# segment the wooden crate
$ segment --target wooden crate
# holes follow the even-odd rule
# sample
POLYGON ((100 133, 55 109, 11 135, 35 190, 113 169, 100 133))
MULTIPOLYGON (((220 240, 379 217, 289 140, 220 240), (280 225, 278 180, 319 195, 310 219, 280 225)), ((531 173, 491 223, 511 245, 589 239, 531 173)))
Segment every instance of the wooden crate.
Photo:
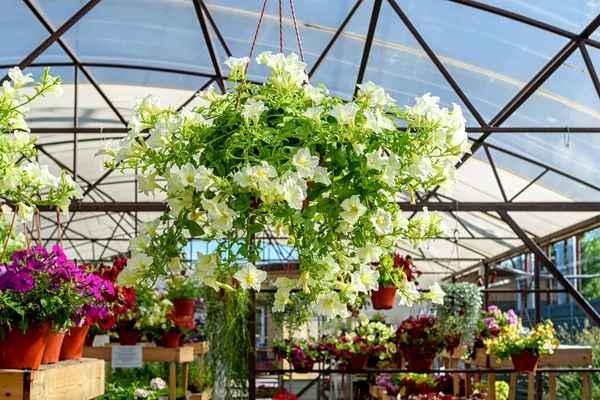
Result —
MULTIPOLYGON (((538 367, 543 368, 570 367, 588 367, 592 365, 592 348, 588 346, 582 346, 560 345, 552 355, 548 354, 542 355, 539 360, 538 367)), ((466 362, 482 367, 486 367, 487 356, 484 349, 478 348, 476 351, 475 359, 466 362)), ((510 359, 499 362, 494 356, 490 356, 490 368, 505 368, 512 369, 513 365, 510 359)))
POLYGON ((104 394, 105 376, 105 361, 85 358, 80 360, 63 361, 56 364, 41 366, 39 370, 32 371, 14 370, 0 370, 0 400, 14 400, 18 399, 29 400, 77 400, 92 399, 104 394))
MULTIPOLYGON (((143 362, 168 362, 183 363, 192 362, 194 359, 194 348, 186 346, 184 347, 171 348, 157 347, 143 347, 142 354, 142 358, 143 362)), ((112 355, 112 347, 84 347, 83 353, 84 357, 95 358, 101 359, 110 362, 112 355)))

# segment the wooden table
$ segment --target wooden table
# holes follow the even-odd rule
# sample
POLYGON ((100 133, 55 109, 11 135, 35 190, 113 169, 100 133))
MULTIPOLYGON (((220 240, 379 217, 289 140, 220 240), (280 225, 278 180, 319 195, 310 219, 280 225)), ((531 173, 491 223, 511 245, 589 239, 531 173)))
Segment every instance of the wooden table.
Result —
POLYGON ((77 400, 92 399, 104 394, 105 386, 105 360, 83 358, 79 360, 62 361, 56 364, 44 365, 37 370, 32 371, 0 369, 0 400, 14 400, 18 399, 29 400, 77 400))
MULTIPOLYGON (((169 396, 170 400, 176 400, 176 363, 182 363, 182 386, 185 394, 187 392, 189 368, 188 364, 194 360, 194 348, 186 346, 184 347, 171 348, 159 347, 142 347, 142 362, 163 362, 170 363, 169 384, 169 396)), ((84 357, 96 358, 111 362, 112 352, 112 347, 84 347, 83 354, 84 357)))
POLYGON ((208 353, 210 346, 208 341, 192 343, 188 345, 194 349, 194 354, 198 356, 198 360, 199 372, 200 393, 194 394, 191 395, 190 400, 198 399, 201 400, 209 400, 211 397, 211 391, 206 389, 204 386, 203 377, 204 369, 206 365, 206 355, 208 353))
MULTIPOLYGON (((557 368, 564 367, 589 368, 592 364, 592 347, 585 346, 560 345, 558 349, 551 355, 547 354, 541 356, 538 365, 539 368, 557 368)), ((583 387, 583 400, 591 400, 591 373, 587 371, 582 371, 583 387)), ((476 352, 475 358, 466 362, 484 368, 487 367, 488 357, 485 353, 485 349, 479 348, 476 352)), ((500 362, 493 356, 489 356, 489 369, 510 369, 514 368, 511 360, 504 360, 500 362)), ((549 389, 548 400, 556 400, 556 373, 548 373, 549 385, 549 389)), ((528 400, 534 400, 535 373, 528 373, 528 400)), ((495 387, 495 373, 488 373, 489 400, 496 400, 495 391, 491 389, 495 387)), ((510 373, 510 394, 509 399, 514 400, 516 396, 517 373, 510 373)))

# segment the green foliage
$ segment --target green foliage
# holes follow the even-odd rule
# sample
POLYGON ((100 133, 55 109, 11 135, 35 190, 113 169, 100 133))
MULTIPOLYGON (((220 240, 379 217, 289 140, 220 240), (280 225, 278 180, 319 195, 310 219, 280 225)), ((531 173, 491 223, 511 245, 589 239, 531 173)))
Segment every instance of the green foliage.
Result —
MULTIPOLYGON (((580 345, 591 346, 593 354, 592 359, 592 367, 596 368, 600 367, 600 328, 593 326, 586 318, 585 323, 570 327, 566 324, 557 327, 557 336, 562 343, 570 345, 580 345)), ((557 378, 557 395, 559 399, 583 399, 582 384, 582 380, 581 373, 573 372, 575 373, 562 373, 556 374, 557 378)), ((595 372, 591 373, 592 379, 592 399, 600 399, 600 373, 595 372)))
POLYGON ((250 303, 248 294, 240 289, 238 293, 232 292, 217 292, 208 288, 203 296, 207 307, 206 328, 207 338, 210 342, 210 350, 208 354, 208 368, 213 381, 223 385, 226 394, 225 398, 230 398, 246 391, 248 375, 248 355, 252 350, 250 344, 248 328, 248 318, 250 303))
MULTIPOLYGON (((581 251, 582 273, 591 275, 600 274, 600 228, 597 228, 587 233, 582 236, 581 243, 581 251)), ((581 292, 587 300, 591 300, 600 298, 600 278, 584 278, 582 281, 582 285, 581 292)))
POLYGON ((170 278, 166 280, 168 292, 167 293, 167 298, 172 301, 176 299, 195 300, 199 298, 199 284, 197 280, 190 276, 193 271, 189 270, 184 270, 179 273, 173 274, 170 278))
POLYGON ((460 335, 460 343, 465 345, 472 346, 482 307, 482 302, 481 293, 477 285, 469 283, 459 282, 461 283, 442 283, 440 286, 445 293, 444 304, 434 304, 433 309, 443 322, 444 331, 447 335, 456 334, 460 335))

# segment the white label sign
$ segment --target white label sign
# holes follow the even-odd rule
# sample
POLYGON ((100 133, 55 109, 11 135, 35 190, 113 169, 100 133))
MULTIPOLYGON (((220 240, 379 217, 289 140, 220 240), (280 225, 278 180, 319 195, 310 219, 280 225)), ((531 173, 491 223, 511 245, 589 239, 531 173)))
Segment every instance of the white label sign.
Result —
POLYGON ((140 346, 112 346, 112 355, 111 368, 142 368, 142 352, 143 348, 140 346))

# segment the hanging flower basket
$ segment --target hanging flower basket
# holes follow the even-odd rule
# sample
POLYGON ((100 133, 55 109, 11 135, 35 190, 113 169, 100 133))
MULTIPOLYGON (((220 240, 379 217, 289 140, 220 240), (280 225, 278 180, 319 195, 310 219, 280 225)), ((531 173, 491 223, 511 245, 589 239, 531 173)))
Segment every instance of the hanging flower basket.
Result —
POLYGON ((380 284, 378 290, 372 291, 371 296, 372 304, 374 309, 378 310, 389 309, 393 308, 396 291, 396 287, 394 285, 385 287, 380 284))
POLYGON ((188 316, 193 314, 195 300, 191 299, 173 299, 172 302, 174 306, 174 311, 175 315, 180 316, 188 316))
POLYGON ((55 363, 59 361, 59 357, 65 336, 64 332, 49 332, 48 337, 45 348, 43 354, 41 364, 51 364, 55 363))
POLYGON ((30 323, 27 328, 24 334, 16 327, 11 330, 5 330, 3 339, 0 343, 0 368, 5 369, 38 369, 40 366, 45 347, 48 337, 47 333, 50 326, 49 322, 43 323, 30 323))
POLYGON ((77 360, 81 359, 84 345, 90 325, 86 324, 80 327, 74 327, 70 328, 68 333, 65 335, 62 347, 60 353, 60 360, 77 360))
POLYGON ((431 369, 434 357, 427 355, 417 353, 407 352, 403 352, 407 360, 409 365, 409 369, 413 372, 427 371, 431 369))
POLYGON ((512 354, 511 357, 516 374, 517 373, 536 372, 540 355, 534 356, 530 349, 525 349, 519 354, 512 354))

